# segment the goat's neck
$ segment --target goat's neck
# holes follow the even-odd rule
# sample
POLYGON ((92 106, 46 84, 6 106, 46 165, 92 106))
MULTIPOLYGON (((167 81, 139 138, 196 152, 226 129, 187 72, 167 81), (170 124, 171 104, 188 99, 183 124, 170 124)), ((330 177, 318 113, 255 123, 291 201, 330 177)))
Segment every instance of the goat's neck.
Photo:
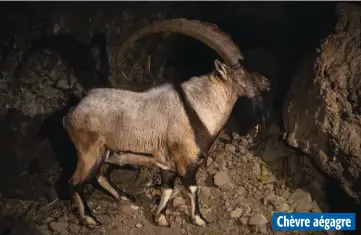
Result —
POLYGON ((212 74, 211 74, 200 77, 195 77, 181 85, 184 91, 190 107, 194 110, 201 124, 212 138, 216 136, 226 123, 232 111, 234 105, 237 99, 237 97, 231 85, 219 80, 212 74))

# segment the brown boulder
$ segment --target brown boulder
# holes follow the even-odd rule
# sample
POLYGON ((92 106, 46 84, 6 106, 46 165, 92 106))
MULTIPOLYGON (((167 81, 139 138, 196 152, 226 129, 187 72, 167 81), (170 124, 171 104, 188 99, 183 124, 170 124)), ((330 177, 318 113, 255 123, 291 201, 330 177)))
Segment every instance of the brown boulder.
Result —
POLYGON ((361 96, 361 32, 360 20, 361 16, 361 8, 353 4, 339 3, 337 7, 336 16, 338 20, 332 33, 322 41, 319 49, 308 54, 300 64, 294 76, 291 88, 285 100, 284 119, 287 134, 286 139, 291 146, 298 148, 312 156, 317 164, 325 171, 339 181, 350 195, 359 198, 361 187, 359 180, 359 175, 361 171, 361 118, 360 114, 361 96))

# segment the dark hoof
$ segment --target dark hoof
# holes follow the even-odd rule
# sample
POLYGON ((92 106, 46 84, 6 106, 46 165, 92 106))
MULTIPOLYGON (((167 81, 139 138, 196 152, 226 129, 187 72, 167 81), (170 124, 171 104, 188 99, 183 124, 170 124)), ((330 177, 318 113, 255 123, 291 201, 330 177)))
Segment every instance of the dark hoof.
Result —
POLYGON ((209 221, 208 223, 202 216, 197 215, 193 218, 191 218, 192 225, 193 224, 199 226, 205 226, 209 225, 209 221))
POLYGON ((81 223, 82 225, 87 227, 91 229, 97 227, 101 226, 103 224, 100 221, 93 216, 85 216, 81 221, 81 223))

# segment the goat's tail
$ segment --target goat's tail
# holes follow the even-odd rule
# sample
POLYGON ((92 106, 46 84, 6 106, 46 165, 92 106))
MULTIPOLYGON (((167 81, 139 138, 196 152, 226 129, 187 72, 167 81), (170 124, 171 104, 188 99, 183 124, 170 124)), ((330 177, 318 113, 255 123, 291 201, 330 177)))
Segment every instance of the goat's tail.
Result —
POLYGON ((66 129, 66 122, 67 116, 63 116, 62 121, 63 128, 66 129))
POLYGON ((63 116, 62 121, 63 128, 66 129, 67 121, 68 114, 75 108, 73 106, 72 109, 71 107, 65 116, 63 116))

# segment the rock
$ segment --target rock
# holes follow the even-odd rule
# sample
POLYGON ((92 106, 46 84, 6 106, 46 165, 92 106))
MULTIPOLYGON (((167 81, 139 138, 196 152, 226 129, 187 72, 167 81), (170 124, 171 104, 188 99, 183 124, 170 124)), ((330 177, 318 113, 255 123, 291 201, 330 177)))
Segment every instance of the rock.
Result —
POLYGON ((280 197, 281 196, 285 199, 287 200, 290 196, 290 192, 286 189, 282 190, 282 192, 280 193, 280 197))
POLYGON ((244 216, 249 216, 251 214, 252 210, 250 206, 248 204, 244 203, 240 203, 240 205, 242 208, 244 212, 244 216))
POLYGON ((229 192, 233 189, 233 185, 230 183, 228 183, 219 188, 222 192, 229 192))
POLYGON ((268 223, 268 219, 262 214, 255 214, 257 215, 253 215, 248 221, 248 224, 251 225, 255 225, 259 226, 264 225, 268 223))
POLYGON ((302 189, 298 188, 297 190, 293 192, 291 196, 290 196, 288 200, 291 202, 295 202, 293 203, 297 202, 304 197, 308 195, 306 194, 310 194, 302 189))
POLYGON ((319 206, 316 200, 313 200, 312 205, 311 203, 312 209, 310 209, 314 212, 322 212, 322 211, 319 206))
POLYGON ((233 132, 232 135, 232 140, 237 141, 241 139, 241 138, 239 134, 235 132, 233 132))
POLYGON ((136 228, 142 228, 144 226, 140 223, 138 223, 134 226, 136 226, 136 228))
POLYGON ((272 146, 270 146, 271 143, 268 144, 270 145, 266 145, 265 149, 262 155, 262 159, 267 162, 274 162, 278 160, 286 155, 286 153, 280 150, 276 149, 272 146))
POLYGON ((276 209, 275 210, 279 212, 289 212, 290 210, 290 206, 286 203, 281 203, 275 206, 276 209))
POLYGON ((207 160, 206 164, 208 168, 213 162, 213 159, 210 157, 208 157, 207 160))
POLYGON ((273 207, 275 211, 282 212, 286 212, 290 211, 290 207, 282 197, 274 197, 269 200, 269 201, 273 207))
POLYGON ((237 208, 231 212, 231 218, 237 218, 241 217, 243 210, 241 208, 237 208))
POLYGON ((284 101, 283 118, 287 133, 286 140, 292 147, 298 148, 312 157, 315 163, 326 173, 333 176, 338 184, 350 185, 349 195, 357 200, 361 199, 361 186, 359 182, 359 176, 361 172, 361 127, 360 116, 353 114, 349 106, 351 101, 347 96, 355 91, 359 91, 361 87, 359 76, 361 69, 360 63, 361 57, 359 45, 361 41, 360 27, 361 6, 343 2, 336 4, 335 24, 331 34, 324 38, 317 52, 314 48, 301 59, 292 79, 292 83, 284 101), (303 87, 308 89, 299 89, 303 87), (329 162, 331 158, 335 159, 329 162))
POLYGON ((305 197, 300 200, 295 207, 295 212, 309 212, 312 208, 312 199, 310 195, 308 196, 310 197, 305 197))
POLYGON ((264 225, 260 227, 260 232, 263 234, 268 234, 269 232, 267 228, 268 227, 264 225))
POLYGON ((70 224, 68 228, 69 232, 76 234, 78 234, 78 233, 80 230, 80 226, 75 224, 70 224))
POLYGON ((247 190, 243 187, 241 186, 240 185, 237 189, 236 193, 237 191, 237 195, 238 194, 243 196, 246 195, 247 190))
POLYGON ((247 226, 248 222, 249 218, 248 218, 244 217, 246 218, 241 218, 240 220, 241 224, 245 226, 246 224, 247 226))
POLYGON ((274 189, 275 191, 274 186, 275 188, 274 184, 270 183, 265 185, 266 189, 266 193, 270 195, 270 194, 274 194, 274 189))
POLYGON ((135 211, 130 205, 126 204, 121 204, 120 207, 120 212, 126 215, 131 217, 131 216, 135 215, 135 211))
POLYGON ((69 224, 65 222, 51 222, 50 225, 51 228, 54 232, 61 233, 68 229, 69 224))
POLYGON ((255 162, 253 166, 253 174, 257 176, 260 176, 261 174, 261 168, 260 163, 256 162, 255 162))
POLYGON ((297 212, 307 212, 311 210, 312 208, 312 199, 311 194, 301 189, 298 189, 290 196, 289 200, 292 204, 292 207, 296 209, 294 210, 297 212))
POLYGON ((199 196, 199 200, 204 201, 205 201, 209 200, 211 193, 210 188, 205 186, 202 186, 199 191, 198 196, 199 196))
POLYGON ((139 206, 134 205, 130 205, 131 208, 136 211, 137 210, 139 209, 139 206))
POLYGON ((226 144, 225 146, 225 150, 229 151, 227 152, 235 153, 236 151, 236 147, 232 144, 226 144))
POLYGON ((214 182, 214 184, 222 191, 228 191, 232 189, 232 185, 231 180, 228 174, 224 171, 217 171, 213 178, 214 182))
POLYGON ((221 155, 217 155, 216 160, 216 161, 218 164, 218 165, 219 170, 223 170, 222 171, 226 170, 226 162, 223 156, 221 155))
POLYGON ((242 163, 246 163, 250 160, 249 159, 246 155, 243 155, 241 156, 240 157, 242 163))

